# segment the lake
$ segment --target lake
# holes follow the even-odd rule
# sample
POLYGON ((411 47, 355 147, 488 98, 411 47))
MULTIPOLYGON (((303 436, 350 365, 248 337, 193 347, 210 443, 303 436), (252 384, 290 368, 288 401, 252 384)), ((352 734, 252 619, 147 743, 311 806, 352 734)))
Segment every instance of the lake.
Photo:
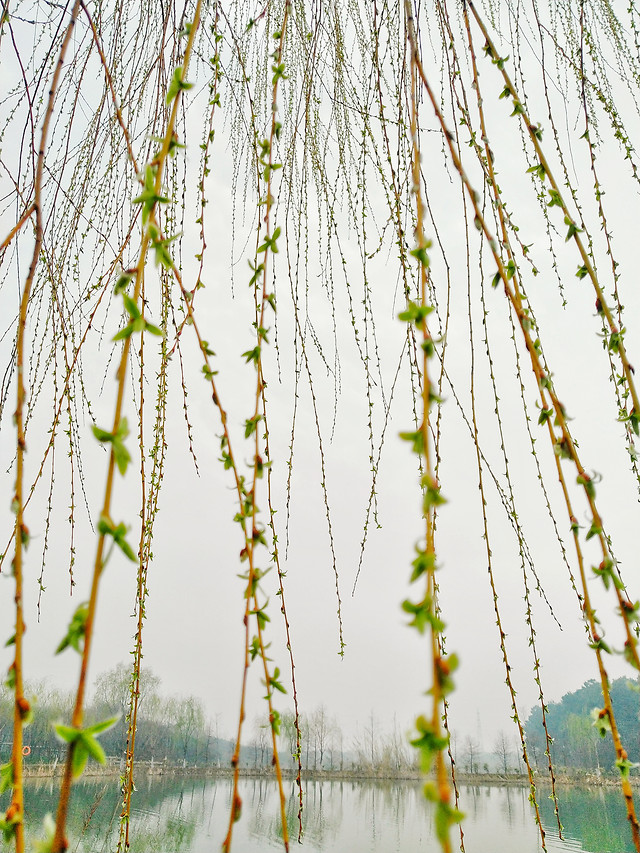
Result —
MULTIPOLYGON (((291 849, 319 853, 408 853, 439 850, 433 836, 431 814, 418 783, 402 781, 305 781, 304 835, 301 846, 297 844, 297 801, 295 784, 287 779, 288 810, 292 840, 291 849)), ((231 794, 230 778, 211 779, 140 777, 135 799, 131 835, 131 852, 176 853, 208 853, 219 850, 226 832, 231 794)), ((622 798, 617 789, 569 789, 561 790, 561 811, 565 840, 559 840, 551 801, 541 792, 541 807, 549 851, 586 851, 592 853, 633 853, 622 798)), ((464 840, 467 853, 533 853, 541 849, 528 798, 528 789, 521 786, 462 786, 461 807, 465 811, 464 840)), ((70 850, 112 853, 117 846, 120 801, 117 782, 112 779, 86 779, 76 785, 69 822, 70 850)), ((236 853, 253 853, 281 849, 276 783, 265 779, 246 778, 241 780, 242 816, 235 826, 232 850, 236 853)), ((28 827, 40 825, 45 813, 55 811, 57 786, 54 780, 29 780, 27 791, 28 827)), ((459 837, 454 836, 454 849, 459 849, 459 837)))

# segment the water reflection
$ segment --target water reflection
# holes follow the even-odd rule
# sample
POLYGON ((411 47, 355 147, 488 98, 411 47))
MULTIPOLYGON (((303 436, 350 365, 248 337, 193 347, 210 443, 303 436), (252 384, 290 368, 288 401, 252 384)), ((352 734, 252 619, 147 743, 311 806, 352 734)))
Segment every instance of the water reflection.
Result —
MULTIPOLYGON (((618 788, 603 788, 588 789, 568 788, 560 790, 560 816, 563 827, 563 835, 567 844, 577 844, 582 846, 577 848, 602 853, 632 853, 636 850, 632 842, 623 799, 618 788)), ((553 804, 542 792, 540 807, 543 823, 551 829, 554 825, 553 804)))
MULTIPOLYGON (((303 849, 325 853, 404 853, 409 850, 437 851, 433 836, 431 815, 418 782, 304 781, 303 849)), ((226 832, 232 790, 230 778, 214 780, 144 777, 139 780, 131 824, 131 853, 174 853, 206 853, 218 849, 226 832)), ((550 852, 584 851, 591 853, 632 853, 623 801, 616 789, 568 789, 561 791, 561 815, 565 830, 565 841, 558 840, 552 802, 541 792, 541 811, 550 852)), ((495 853, 500 850, 539 853, 540 846, 526 787, 463 786, 460 805, 466 816, 464 827, 466 849, 475 853, 495 853)), ((79 852, 108 853, 116 849, 121 801, 116 780, 82 781, 76 786, 69 821, 71 848, 79 852)), ((242 779, 243 815, 233 831, 235 853, 261 853, 282 848, 277 787, 271 779, 242 779)), ((46 812, 55 812, 58 784, 49 779, 30 781, 27 794, 27 825, 35 836, 46 812)), ((287 815, 292 839, 297 837, 298 792, 294 781, 285 781, 287 815)))

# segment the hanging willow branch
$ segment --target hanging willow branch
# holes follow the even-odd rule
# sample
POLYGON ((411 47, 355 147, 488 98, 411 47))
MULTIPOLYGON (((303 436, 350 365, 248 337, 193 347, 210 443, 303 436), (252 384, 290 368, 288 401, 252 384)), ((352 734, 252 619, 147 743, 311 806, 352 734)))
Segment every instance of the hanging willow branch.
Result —
MULTIPOLYGON (((309 523, 336 600, 338 654, 348 654, 343 598, 345 530, 360 549, 350 580, 358 595, 377 550, 366 545, 386 523, 381 499, 394 419, 414 424, 403 436, 415 452, 422 506, 412 583, 421 590, 402 605, 410 621, 428 640, 430 708, 418 718, 414 743, 436 780, 425 789, 435 804, 436 831, 443 850, 451 850, 450 828, 462 818, 445 759, 456 702, 452 674, 458 659, 445 651, 446 595, 465 583, 464 566, 436 575, 452 546, 438 517, 443 477, 452 513, 469 483, 449 460, 452 411, 460 414, 475 461, 480 498, 474 565, 486 567, 487 619, 499 623, 496 653, 504 660, 511 712, 519 731, 534 802, 536 783, 515 698, 522 674, 507 635, 495 516, 506 522, 522 568, 522 636, 533 652, 532 688, 540 700, 552 787, 552 721, 542 687, 543 643, 538 643, 536 591, 551 618, 559 623, 556 583, 549 580, 523 515, 528 505, 509 453, 511 410, 522 413, 524 448, 534 456, 535 492, 552 527, 550 535, 595 661, 603 695, 595 727, 612 740, 634 845, 640 851, 640 834, 630 783, 632 763, 621 738, 609 689, 610 631, 623 636, 620 655, 635 675, 639 670, 640 605, 624 582, 606 519, 614 516, 580 443, 582 421, 570 425, 561 392, 566 387, 546 323, 555 297, 561 303, 559 327, 576 322, 572 284, 590 285, 606 375, 614 385, 611 422, 625 443, 637 489, 640 408, 631 358, 636 334, 624 312, 625 250, 613 241, 617 212, 602 199, 612 188, 602 151, 607 144, 637 188, 636 124, 640 115, 640 25, 634 2, 623 13, 609 0, 539 3, 412 2, 324 3, 276 0, 253 10, 245 3, 77 3, 38 5, 37 19, 27 21, 21 4, 2 3, 0 41, 4 88, 0 98, 0 348, 0 420, 13 516, 3 533, 1 565, 12 555, 15 624, 7 683, 15 693, 12 761, 1 769, 0 789, 13 789, 1 829, 19 853, 25 849, 22 747, 31 709, 25 694, 25 589, 37 584, 39 616, 47 604, 59 506, 68 507, 68 583, 73 593, 89 583, 89 600, 78 603, 59 649, 76 648, 82 661, 72 720, 56 729, 68 750, 54 835, 42 842, 55 853, 64 850, 72 781, 89 757, 104 758, 97 737, 112 721, 84 727, 84 703, 103 573, 113 550, 137 564, 129 715, 119 849, 128 850, 150 561, 168 458, 174 385, 181 401, 186 445, 198 474, 210 477, 196 442, 215 443, 222 469, 211 479, 231 487, 241 565, 242 671, 230 820, 224 847, 228 851, 241 809, 239 758, 251 678, 261 681, 279 791, 283 847, 288 850, 285 795, 279 756, 277 694, 290 688, 299 719, 293 647, 301 605, 284 591, 288 564, 301 565, 292 533, 316 487, 322 510, 309 523), (349 424, 349 455, 363 452, 367 481, 359 507, 359 482, 349 485, 349 513, 335 511, 344 485, 334 465, 346 397, 363 403, 361 423, 349 424), (95 465, 85 463, 84 421, 92 423, 115 371, 117 381, 110 424, 92 434, 109 453, 100 514, 92 519, 95 465), (192 348, 214 406, 215 427, 196 416, 192 348), (244 353, 217 328, 229 296, 229 313, 252 337, 244 353), (114 518, 116 466, 139 503, 130 516, 114 518), (35 574, 25 552, 42 495, 42 558, 35 574), (283 649, 270 649, 268 598, 276 595, 282 620, 283 649), (96 537, 92 575, 86 578, 75 555, 87 535, 96 537), (316 449, 317 473, 299 484, 295 475, 309 445, 316 449), (585 133, 575 141, 562 111, 581 117, 585 133), (531 197, 506 178, 515 160, 531 197), (286 549, 279 549, 277 512, 286 510, 286 549), (500 375, 503 361, 516 377, 516 397, 500 375), (487 372, 491 411, 485 424, 482 370, 487 372), (130 465, 129 431, 137 434, 139 465, 130 465), (546 439, 539 442, 530 418, 535 404, 546 439), (271 661, 288 657, 290 678, 271 661), (541 103, 550 142, 536 121, 541 103), (575 546, 562 542, 563 516, 575 546), (534 240, 546 239, 547 262, 534 240), (240 273, 250 260, 249 289, 240 273), (441 405, 445 383, 452 405, 441 405), (509 102, 512 118, 498 113, 509 102)), ((298 811, 303 810, 298 723, 298 811)), ((593 387, 593 409, 605 421, 599 390, 593 387)), ((304 576, 312 595, 320 578, 304 576)))

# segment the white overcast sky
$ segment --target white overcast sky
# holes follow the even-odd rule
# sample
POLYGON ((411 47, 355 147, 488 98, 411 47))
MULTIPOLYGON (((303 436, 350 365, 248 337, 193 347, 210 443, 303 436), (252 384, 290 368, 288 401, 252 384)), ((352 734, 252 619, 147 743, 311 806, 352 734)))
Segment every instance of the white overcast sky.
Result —
MULTIPOLYGON (((310 711, 323 702, 350 735, 374 713, 382 726, 409 728, 413 718, 427 707, 428 644, 408 628, 400 604, 407 594, 413 548, 421 533, 420 502, 415 461, 397 433, 411 427, 411 398, 405 369, 397 382, 377 483, 380 530, 371 519, 361 576, 352 596, 371 480, 362 365, 359 361, 343 292, 335 300, 342 381, 333 435, 333 381, 310 346, 326 463, 326 476, 342 598, 345 656, 339 657, 335 586, 323 501, 315 422, 307 384, 300 386, 290 513, 290 540, 285 560, 285 488, 293 399, 292 324, 283 249, 277 266, 279 375, 274 346, 269 350, 268 389, 275 497, 301 708, 310 711)), ((236 510, 231 478, 218 462, 220 421, 203 378, 194 339, 187 327, 183 338, 190 414, 199 469, 196 475, 188 451, 177 360, 172 365, 167 463, 150 568, 144 663, 160 676, 164 693, 199 695, 224 734, 232 735, 237 714, 243 653, 241 538, 231 519, 236 510)), ((561 400, 565 403, 587 468, 603 474, 598 491, 605 522, 633 598, 637 597, 637 487, 629 473, 589 284, 574 277, 577 260, 569 249, 558 257, 569 305, 564 309, 551 268, 543 226, 519 152, 520 137, 507 103, 495 99, 489 113, 495 127, 504 128, 496 153, 501 184, 541 274, 526 283, 561 400)), ((510 714, 487 575, 474 450, 450 387, 444 386, 441 487, 448 500, 438 519, 439 573, 448 649, 459 654, 458 688, 451 701, 452 724, 460 734, 481 734, 488 749, 495 732, 507 727, 510 714)), ((486 288, 488 324, 519 514, 560 629, 537 593, 532 592, 547 701, 555 700, 597 674, 562 560, 543 504, 525 435, 504 293, 486 288)), ((68 498, 61 445, 40 620, 36 616, 37 582, 43 545, 47 485, 41 486, 26 516, 33 539, 26 559, 27 677, 72 687, 78 663, 72 652, 52 656, 73 610, 87 595, 94 546, 79 492, 75 593, 68 595, 68 498)), ((237 241, 234 295, 229 294, 231 195, 228 164, 214 169, 209 190, 207 288, 197 296, 197 317, 216 354, 221 396, 238 441, 249 410, 253 371, 239 355, 252 346, 246 253, 237 241)), ((464 233, 459 187, 444 163, 439 136, 425 133, 424 166, 432 204, 451 267, 451 317, 446 360, 456 391, 468 412, 470 359, 464 233)), ((528 638, 523 626, 522 581, 516 543, 487 474, 491 545, 521 710, 525 715, 536 700, 528 638)), ((637 329, 640 308, 634 254, 637 244, 638 190, 613 142, 599 160, 620 267, 630 358, 640 364, 637 329)), ((135 568, 116 554, 104 573, 90 677, 127 658, 132 645, 135 568)), ((385 250, 370 263, 369 273, 387 400, 404 344, 394 252, 385 250)), ((501 477, 503 470, 485 361, 476 271, 479 243, 471 238, 481 444, 501 477)), ((116 371, 105 344, 85 360, 94 413, 100 426, 110 422, 116 371)), ((96 519, 107 459, 92 439, 89 418, 77 425, 86 439, 84 471, 89 509, 96 519)), ((537 411, 529 394, 532 429, 568 552, 573 559, 546 435, 536 424, 537 411)), ((269 593, 271 655, 284 673, 288 666, 271 572, 264 584, 269 593)), ((574 138, 572 180, 589 186, 578 112, 573 105, 563 118, 574 138)), ((0 439, 1 482, 7 508, 13 488, 11 419, 5 412, 0 439)), ((34 475, 47 439, 46 405, 30 424, 27 482, 34 475)), ((118 482, 115 514, 135 527, 138 488, 133 473, 118 482)), ((311 318, 333 364, 331 312, 321 290, 312 296, 311 318)), ((357 249, 345 224, 343 238, 356 306, 363 297, 357 249)), ((13 585, 6 562, 0 581, 0 624, 11 632, 13 585)), ((434 249, 434 279, 442 309, 445 301, 445 267, 434 249)), ((252 671, 251 714, 260 708, 260 674, 252 671)), ((500 86, 486 60, 480 67, 487 86, 497 96, 500 86)), ((584 210, 600 248, 599 226, 592 206, 584 210)), ((380 386, 374 409, 376 436, 381 432, 380 386)), ((421 110, 424 129, 435 127, 427 104, 421 110)), ((2 518, 2 547, 12 524, 8 511, 2 518)), ((185 253, 185 278, 194 272, 191 249, 185 253)), ((2 294, 8 318, 12 296, 5 281, 2 294)), ((619 659, 611 659, 611 675, 626 672, 619 659)), ((545 124, 544 106, 534 96, 537 117, 545 124)), ((220 127, 218 149, 222 162, 226 138, 220 127)), ((9 666, 11 650, 1 651, 0 665, 9 666)), ((610 599, 602 600, 602 614, 613 609, 610 599)), ((236 452, 249 461, 249 446, 236 452)))

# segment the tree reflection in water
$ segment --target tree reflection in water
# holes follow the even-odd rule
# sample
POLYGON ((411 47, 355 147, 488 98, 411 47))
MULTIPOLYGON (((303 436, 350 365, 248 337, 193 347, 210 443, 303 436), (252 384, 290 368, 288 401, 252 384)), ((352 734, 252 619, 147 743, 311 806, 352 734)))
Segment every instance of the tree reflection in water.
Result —
MULTIPOLYGON (((423 798, 420 784, 406 781, 305 780, 302 849, 322 853, 404 853, 408 850, 435 850, 431 814, 423 798)), ((132 817, 131 853, 207 853, 218 849, 224 834, 231 794, 231 782, 229 778, 207 779, 141 777, 138 781, 135 812, 132 817)), ((563 789, 561 805, 566 841, 560 841, 554 828, 553 804, 542 789, 540 800, 550 853, 568 853, 579 850, 589 853, 626 853, 631 850, 627 839, 624 810, 615 789, 563 789)), ((476 853, 517 850, 521 853, 538 853, 539 844, 525 787, 473 785, 461 787, 461 807, 466 812, 465 839, 466 848, 476 853)), ((69 827, 72 850, 82 853, 110 853, 116 848, 121 800, 117 780, 82 780, 75 789, 69 827)), ((281 830, 276 784, 268 778, 244 778, 241 787, 243 807, 233 843, 239 853, 260 853, 281 847, 281 830)), ((52 779, 31 781, 29 826, 39 826, 45 814, 55 808, 58 787, 52 779)), ((296 782, 289 780, 286 788, 288 825, 296 828, 298 807, 296 782)))

